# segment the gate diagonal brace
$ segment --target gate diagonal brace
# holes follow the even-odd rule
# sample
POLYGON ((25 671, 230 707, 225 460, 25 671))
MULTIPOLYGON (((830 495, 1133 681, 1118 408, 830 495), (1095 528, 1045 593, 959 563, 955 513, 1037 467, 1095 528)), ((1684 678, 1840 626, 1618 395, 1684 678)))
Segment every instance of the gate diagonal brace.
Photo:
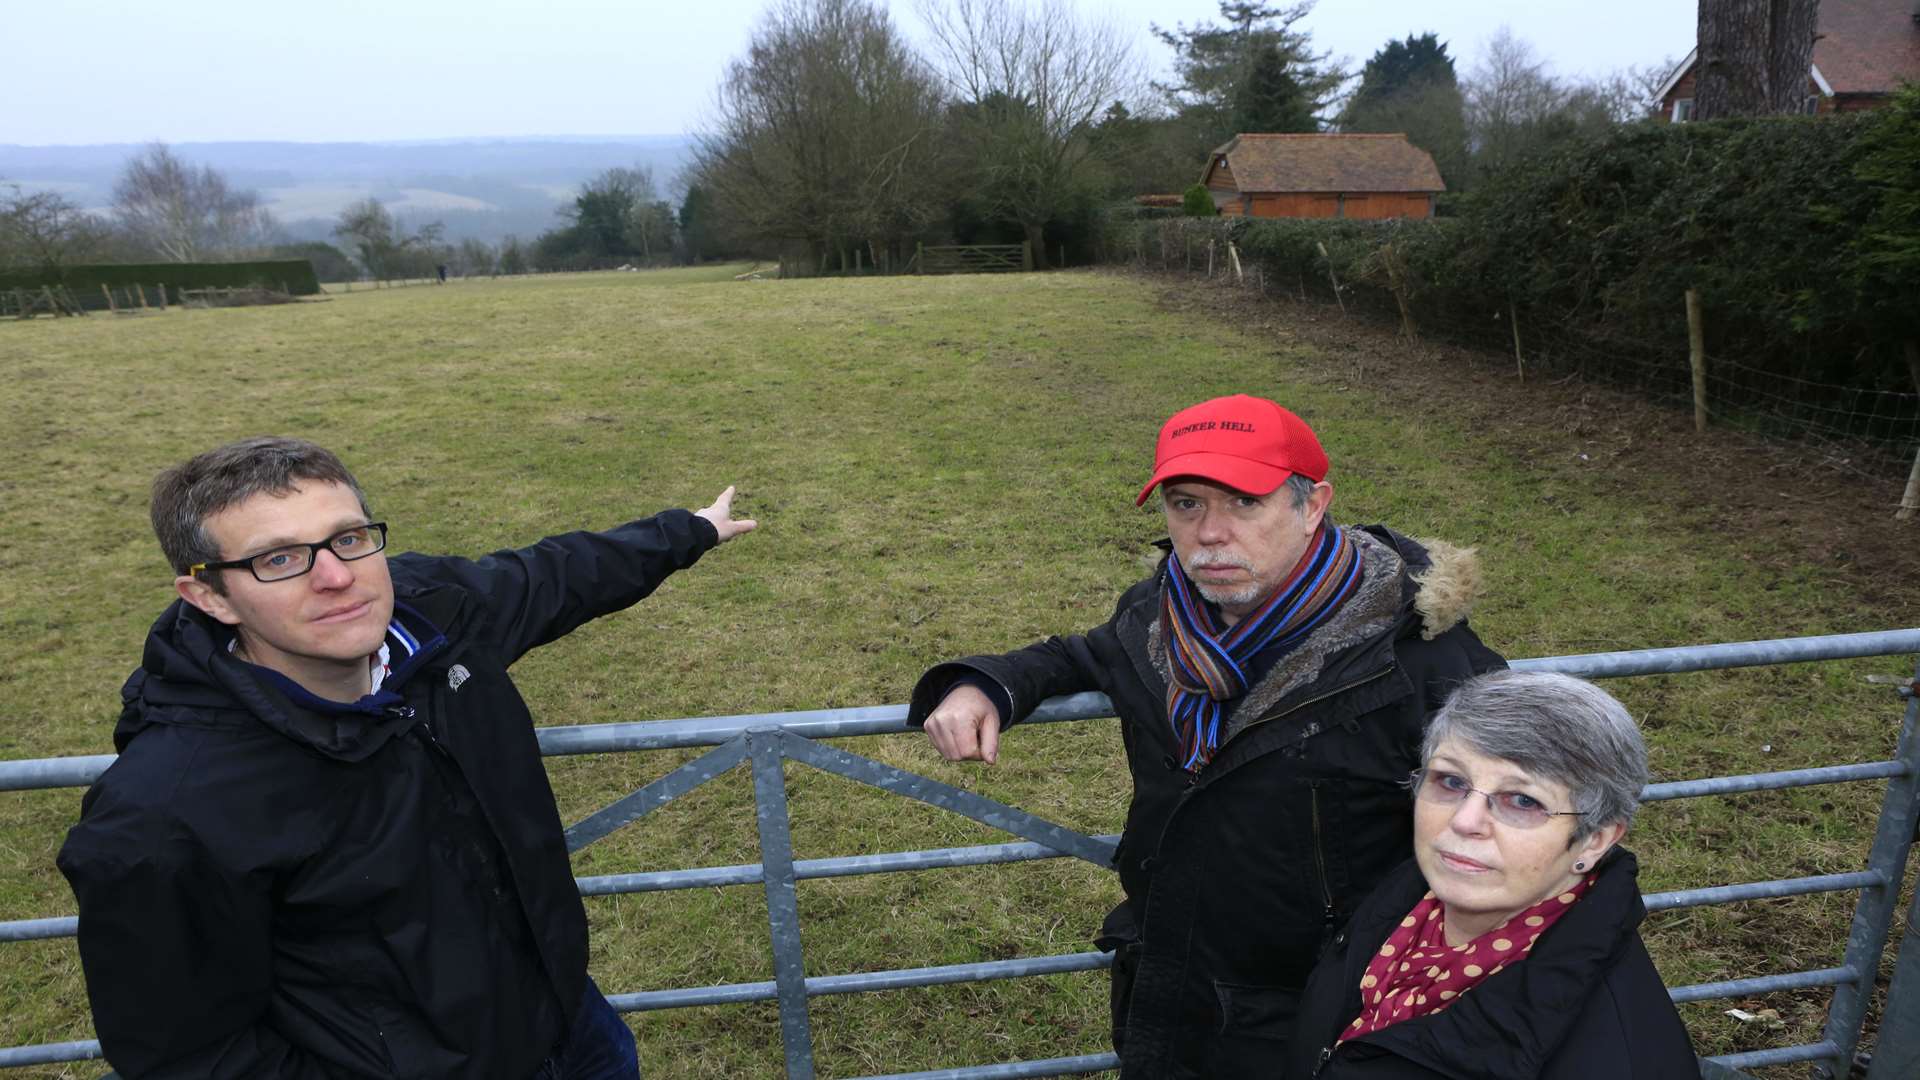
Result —
POLYGON ((955 813, 1104 868, 1112 868, 1116 846, 1076 832, 994 800, 846 751, 782 732, 781 743, 784 756, 834 774, 955 813))
POLYGON ((564 831, 568 853, 574 853, 728 771, 747 757, 747 745, 744 735, 735 737, 587 817, 564 831))

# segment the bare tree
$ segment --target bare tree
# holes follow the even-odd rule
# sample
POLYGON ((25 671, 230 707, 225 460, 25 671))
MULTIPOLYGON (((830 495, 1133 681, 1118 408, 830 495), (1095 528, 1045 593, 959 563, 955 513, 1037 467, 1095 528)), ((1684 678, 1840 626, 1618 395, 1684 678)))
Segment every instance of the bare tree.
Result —
POLYGON ((1818 0, 1699 0, 1697 28, 1698 58, 1694 104, 1695 120, 1800 113, 1808 97, 1813 45, 1817 23, 1818 0))
POLYGON ((460 274, 465 277, 474 277, 496 273, 497 256, 494 248, 483 241, 473 237, 467 237, 462 240, 457 250, 455 258, 460 274))
POLYGON ((208 166, 196 168, 175 155, 164 143, 154 143, 128 162, 112 194, 115 214, 128 233, 165 259, 178 262, 199 261, 215 253, 261 243, 274 228, 255 191, 232 189, 220 173, 208 166))
POLYGON ((1045 266, 1043 224, 1064 210, 1097 164, 1090 134, 1106 108, 1114 102, 1137 102, 1147 85, 1143 66, 1127 35, 1115 24, 1081 19, 1064 0, 923 0, 922 14, 930 29, 937 63, 962 107, 959 114, 984 180, 981 188, 993 210, 1023 226, 1037 265, 1045 266))
POLYGON ((796 267, 836 251, 845 266, 851 246, 900 243, 932 221, 942 189, 936 131, 942 102, 936 80, 904 42, 883 8, 865 0, 780 0, 766 11, 745 57, 730 63, 719 90, 716 117, 697 142, 695 168, 698 185, 712 194, 719 214, 748 234, 778 240, 794 254, 796 267))
POLYGON ((17 185, 8 185, 8 194, 0 195, 0 266, 51 270, 99 256, 107 241, 108 231, 106 224, 56 192, 25 192, 17 185))

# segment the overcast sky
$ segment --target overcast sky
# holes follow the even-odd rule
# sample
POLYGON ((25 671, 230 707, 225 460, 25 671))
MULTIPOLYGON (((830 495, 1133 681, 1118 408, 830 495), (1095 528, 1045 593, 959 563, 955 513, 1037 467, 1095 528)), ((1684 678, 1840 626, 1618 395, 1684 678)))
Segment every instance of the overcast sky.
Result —
MULTIPOLYGON (((701 0, 697 3, 620 0, 313 0, 297 4, 234 0, 193 0, 185 5, 143 0, 102 0, 80 9, 57 2, 9 4, 5 32, 11 43, 0 88, 0 144, 63 144, 255 140, 368 141, 548 134, 676 134, 698 128, 724 63, 743 50, 764 0, 701 0)), ((1431 30, 1447 41, 1464 75, 1490 35, 1505 23, 1562 74, 1594 74, 1683 56, 1693 43, 1694 5, 1683 0, 1450 0, 1322 0, 1307 22, 1316 45, 1361 63, 1386 40, 1431 30)), ((1169 52, 1148 37, 1148 24, 1197 23, 1218 16, 1212 0, 1081 0, 1082 11, 1101 11, 1138 32, 1142 54, 1163 71, 1169 52)), ((920 33, 911 2, 889 5, 910 36, 920 33)))

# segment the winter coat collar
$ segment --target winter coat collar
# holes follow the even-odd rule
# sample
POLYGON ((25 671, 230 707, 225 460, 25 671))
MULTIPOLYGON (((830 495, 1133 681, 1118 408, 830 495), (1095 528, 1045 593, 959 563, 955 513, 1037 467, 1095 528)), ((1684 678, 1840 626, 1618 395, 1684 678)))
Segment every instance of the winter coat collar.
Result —
MULTIPOLYGON (((1362 588, 1330 625, 1324 627, 1255 685, 1229 718, 1229 735, 1301 691, 1319 685, 1329 673, 1342 680, 1350 669, 1374 668, 1387 661, 1371 654, 1389 648, 1394 638, 1417 631, 1424 640, 1432 640, 1465 620, 1484 586, 1477 551, 1437 540, 1414 540, 1379 524, 1352 530, 1362 549, 1365 571, 1362 588)), ((1163 689, 1170 680, 1170 668, 1157 616, 1159 582, 1171 563, 1163 553, 1149 589, 1144 589, 1128 620, 1134 631, 1122 639, 1141 667, 1154 673, 1163 689)), ((1172 551, 1169 540, 1156 544, 1164 553, 1172 551)))
MULTIPOLYGON (((1629 947, 1646 913, 1637 885, 1637 862, 1631 852, 1617 847, 1600 861, 1596 884, 1536 944, 1527 958, 1485 981, 1446 1010, 1390 1027, 1347 1043, 1339 1053, 1358 1056, 1389 1052, 1457 1080, 1530 1080, 1537 1077, 1584 1015, 1588 1001, 1629 947)), ((1369 958, 1429 887, 1411 858, 1390 874, 1353 919, 1340 985, 1345 1020, 1359 1013, 1358 982, 1369 958)))
POLYGON ((168 607, 150 630, 140 666, 122 687, 123 708, 114 733, 115 750, 123 752, 137 734, 154 725, 244 730, 255 723, 321 755, 349 762, 364 760, 411 723, 400 708, 400 690, 410 676, 444 648, 446 641, 438 620, 425 612, 458 617, 462 599, 442 591, 412 597, 414 605, 396 598, 395 616, 420 645, 388 674, 383 690, 352 703, 327 702, 279 674, 235 658, 230 651, 231 630, 180 599, 168 607))

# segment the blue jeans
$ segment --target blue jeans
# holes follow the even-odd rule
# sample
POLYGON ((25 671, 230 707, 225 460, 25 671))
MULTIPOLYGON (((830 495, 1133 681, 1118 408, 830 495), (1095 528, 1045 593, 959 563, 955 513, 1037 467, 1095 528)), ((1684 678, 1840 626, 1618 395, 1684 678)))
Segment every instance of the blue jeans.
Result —
POLYGON ((636 1041, 631 1031, 589 977, 574 1024, 560 1053, 545 1061, 533 1080, 640 1080, 636 1041))

